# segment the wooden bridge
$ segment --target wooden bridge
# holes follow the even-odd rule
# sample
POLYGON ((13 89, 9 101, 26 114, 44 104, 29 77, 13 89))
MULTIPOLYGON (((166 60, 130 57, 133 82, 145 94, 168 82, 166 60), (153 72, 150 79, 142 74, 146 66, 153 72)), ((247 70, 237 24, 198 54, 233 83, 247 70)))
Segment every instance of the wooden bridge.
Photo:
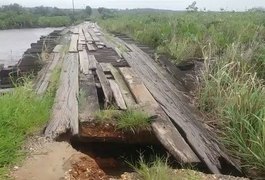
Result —
MULTIPOLYGON (((144 132, 141 137, 142 141, 149 141, 147 137, 151 134, 154 134, 156 138, 168 151, 173 156, 181 163, 204 163, 212 173, 222 173, 224 166, 239 170, 238 166, 232 162, 230 158, 224 153, 215 139, 213 134, 207 131, 202 123, 202 119, 195 107, 192 106, 187 97, 187 93, 183 84, 180 70, 170 62, 158 59, 154 59, 147 53, 151 50, 146 47, 138 47, 131 39, 121 35, 114 36, 103 31, 96 23, 86 22, 70 29, 70 44, 66 54, 62 53, 63 44, 56 46, 53 50, 49 64, 43 69, 37 85, 37 92, 42 95, 47 89, 52 72, 58 64, 61 68, 60 81, 56 97, 51 119, 45 130, 45 135, 55 139, 66 133, 70 133, 71 136, 79 138, 96 138, 103 141, 114 140, 106 135, 97 137, 91 132, 95 127, 94 116, 95 112, 106 109, 111 105, 122 112, 131 109, 138 109, 143 111, 149 115, 152 119, 150 132, 144 132)), ((134 137, 138 134, 119 132, 115 132, 124 141, 132 143, 138 142, 134 137)))

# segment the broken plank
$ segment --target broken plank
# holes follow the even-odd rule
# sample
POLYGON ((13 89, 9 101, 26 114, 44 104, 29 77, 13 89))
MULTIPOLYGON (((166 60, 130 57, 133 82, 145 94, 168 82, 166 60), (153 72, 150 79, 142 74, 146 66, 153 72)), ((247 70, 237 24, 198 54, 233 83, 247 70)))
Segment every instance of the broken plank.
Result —
POLYGON ((97 62, 98 63, 94 55, 88 55, 89 66, 89 70, 96 70, 97 66, 97 62))
POLYGON ((104 93, 105 101, 105 102, 104 106, 106 107, 112 103, 112 100, 113 96, 109 81, 107 79, 104 73, 102 68, 98 62, 96 65, 96 73, 101 84, 102 89, 104 93))
POLYGON ((94 119, 94 114, 100 110, 99 104, 97 91, 95 82, 93 74, 83 75, 81 73, 80 77, 80 81, 79 100, 79 119, 80 123, 93 121, 92 120, 94 119))
POLYGON ((69 50, 70 54, 72 52, 73 53, 78 52, 77 46, 78 38, 78 34, 74 34, 71 36, 71 40, 69 48, 69 50))
POLYGON ((45 130, 45 136, 54 139, 58 138, 61 135, 65 133, 70 130, 72 135, 76 135, 79 133, 78 110, 78 103, 77 99, 79 90, 78 75, 78 53, 68 53, 64 59, 61 73, 59 86, 56 95, 50 122, 48 124, 45 130))
POLYGON ((116 80, 112 80, 110 79, 109 81, 111 89, 113 93, 114 98, 117 105, 121 110, 126 110, 127 108, 124 100, 120 89, 118 85, 115 81, 116 80))
POLYGON ((176 159, 182 163, 196 163, 201 162, 196 155, 184 139, 177 129, 163 111, 159 105, 138 77, 134 73, 131 68, 124 67, 126 68, 119 68, 122 74, 130 89, 135 96, 137 101, 145 106, 140 106, 143 110, 151 116, 153 120, 152 119, 151 125, 155 134, 159 140, 166 148, 176 159))
POLYGON ((86 50, 82 51, 79 51, 79 55, 80 69, 81 72, 86 75, 90 73, 89 66, 89 62, 88 55, 86 50))
POLYGON ((122 94, 126 104, 128 108, 132 109, 136 106, 136 102, 134 98, 126 84, 122 76, 116 68, 110 63, 104 63, 108 70, 110 70, 110 71, 114 78, 116 82, 120 88, 122 94))

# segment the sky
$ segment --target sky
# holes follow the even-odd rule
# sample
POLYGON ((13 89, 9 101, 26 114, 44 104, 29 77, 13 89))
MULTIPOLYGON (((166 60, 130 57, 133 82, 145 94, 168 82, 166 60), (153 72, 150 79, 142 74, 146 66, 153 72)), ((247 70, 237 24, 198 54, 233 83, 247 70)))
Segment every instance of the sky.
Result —
MULTIPOLYGON (((179 10, 183 10, 190 4, 195 0, 75 0, 75 8, 84 8, 87 4, 94 8, 101 7, 114 8, 123 9, 127 8, 131 9, 136 8, 149 8, 162 9, 179 10)), ((220 8, 225 8, 223 9, 230 10, 243 11, 250 8, 255 7, 265 7, 265 0, 197 0, 197 6, 201 9, 205 8, 208 10, 220 10, 220 8)), ((61 8, 72 8, 72 0, 0 0, 0 5, 4 5, 12 3, 17 3, 23 6, 30 7, 39 6, 43 5, 44 6, 50 6, 54 7, 55 6, 61 8)))

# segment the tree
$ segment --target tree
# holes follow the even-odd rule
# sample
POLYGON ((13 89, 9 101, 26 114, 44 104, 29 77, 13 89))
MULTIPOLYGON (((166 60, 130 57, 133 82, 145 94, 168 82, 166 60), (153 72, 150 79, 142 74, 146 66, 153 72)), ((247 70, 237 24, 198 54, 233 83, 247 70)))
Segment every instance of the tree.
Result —
POLYGON ((85 11, 87 15, 91 16, 92 12, 92 8, 90 6, 86 6, 85 11))
POLYGON ((187 7, 186 10, 189 11, 193 12, 194 11, 198 11, 198 7, 196 6, 197 2, 195 1, 187 7))

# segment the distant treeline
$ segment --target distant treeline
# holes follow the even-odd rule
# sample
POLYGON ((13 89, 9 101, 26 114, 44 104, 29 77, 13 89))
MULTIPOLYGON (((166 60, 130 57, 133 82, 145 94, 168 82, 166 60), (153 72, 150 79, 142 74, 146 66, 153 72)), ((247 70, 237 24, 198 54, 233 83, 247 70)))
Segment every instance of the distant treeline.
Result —
POLYGON ((74 21, 88 18, 92 14, 92 9, 88 6, 83 10, 75 10, 73 16, 73 10, 69 9, 61 9, 54 7, 45 7, 43 6, 31 8, 25 8, 17 4, 12 4, 8 5, 0 6, 0 29, 22 28, 45 27, 56 27, 67 26, 74 22, 74 21))

